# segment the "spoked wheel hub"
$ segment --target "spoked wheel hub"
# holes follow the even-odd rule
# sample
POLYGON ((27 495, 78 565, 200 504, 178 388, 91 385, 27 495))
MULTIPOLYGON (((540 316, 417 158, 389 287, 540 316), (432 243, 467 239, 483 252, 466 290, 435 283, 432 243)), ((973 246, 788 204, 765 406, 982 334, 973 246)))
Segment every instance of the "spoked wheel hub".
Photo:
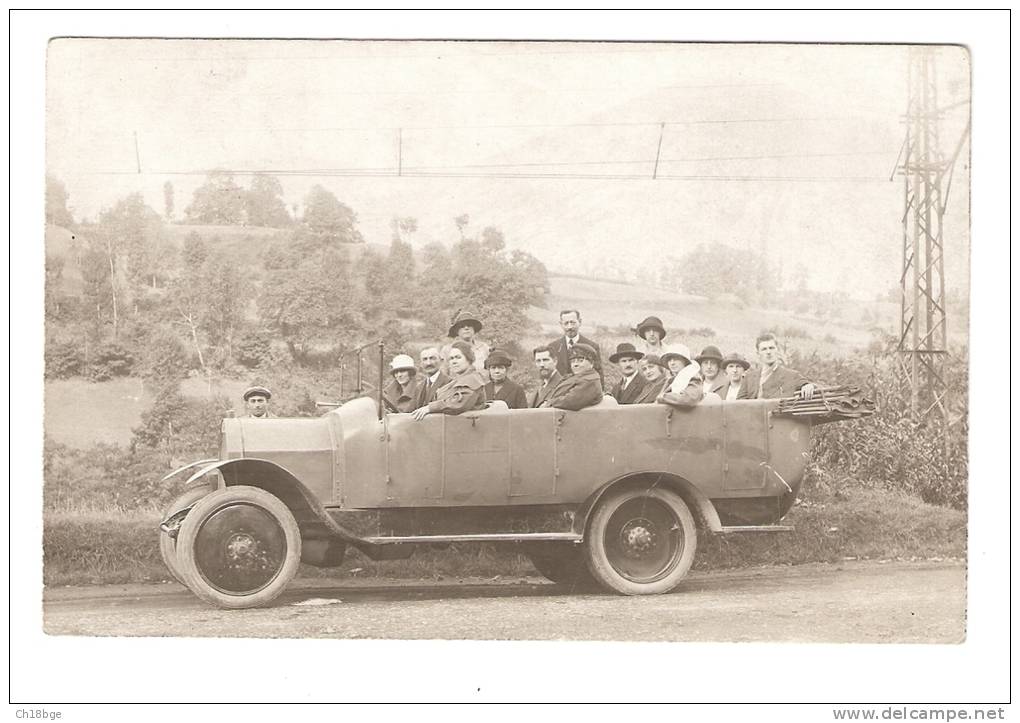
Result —
POLYGON ((224 506, 209 515, 202 524, 195 537, 194 556, 197 569, 208 584, 220 592, 230 595, 250 595, 263 589, 273 581, 282 568, 287 556, 287 543, 285 531, 273 515, 260 507, 251 504, 239 503, 224 506))

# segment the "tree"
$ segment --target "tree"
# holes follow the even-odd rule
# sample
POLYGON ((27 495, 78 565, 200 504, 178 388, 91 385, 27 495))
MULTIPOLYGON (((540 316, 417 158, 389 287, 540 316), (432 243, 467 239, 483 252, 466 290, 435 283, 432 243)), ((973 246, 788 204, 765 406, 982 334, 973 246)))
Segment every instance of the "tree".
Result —
POLYGON ((185 216, 189 223, 216 225, 241 225, 244 221, 246 191, 234 182, 232 174, 222 171, 213 171, 207 175, 206 182, 194 192, 192 202, 185 210, 185 216))
POLYGON ((364 243, 364 239, 355 226, 357 219, 353 210, 339 201, 335 195, 321 186, 317 185, 311 189, 305 200, 304 208, 302 241, 308 242, 323 249, 342 244, 364 243))
POLYGON ((778 295, 778 283, 775 271, 760 254, 747 250, 738 249, 715 243, 710 245, 700 244, 692 251, 684 255, 678 264, 679 286, 685 293, 716 297, 726 294, 738 294, 745 302, 760 303, 778 295))
POLYGON ((265 174, 257 173, 252 176, 250 187, 245 199, 247 225, 266 227, 282 227, 290 225, 292 221, 283 198, 283 188, 278 178, 265 174))
POLYGON ((69 195, 63 183, 55 177, 47 174, 46 178, 45 201, 45 217, 46 223, 53 224, 65 227, 70 227, 74 225, 74 220, 67 206, 69 195))
POLYGON ((506 252, 503 233, 494 227, 486 227, 479 238, 466 237, 454 244, 448 254, 442 246, 432 244, 423 249, 423 269, 420 279, 418 308, 434 328, 445 332, 452 313, 459 308, 468 308, 478 314, 485 324, 483 335, 489 342, 507 346, 519 339, 529 328, 527 310, 530 305, 544 306, 548 283, 546 267, 531 255, 520 251, 506 252))
POLYGON ((159 279, 165 275, 167 249, 161 238, 162 220, 157 212, 145 204, 143 196, 138 192, 120 200, 111 208, 100 213, 99 220, 93 231, 97 241, 104 246, 110 258, 111 270, 120 262, 127 282, 144 282, 156 286, 159 279))
POLYGON ((168 222, 172 222, 175 208, 175 193, 173 184, 169 180, 164 183, 163 189, 164 199, 165 218, 168 222))
POLYGON ((320 256, 310 257, 301 248, 291 245, 277 248, 266 254, 267 279, 258 298, 259 315, 263 326, 274 336, 285 341, 295 361, 306 362, 316 352, 340 345, 343 341, 359 334, 362 328, 358 322, 356 294, 352 287, 346 254, 340 249, 325 248, 320 256))

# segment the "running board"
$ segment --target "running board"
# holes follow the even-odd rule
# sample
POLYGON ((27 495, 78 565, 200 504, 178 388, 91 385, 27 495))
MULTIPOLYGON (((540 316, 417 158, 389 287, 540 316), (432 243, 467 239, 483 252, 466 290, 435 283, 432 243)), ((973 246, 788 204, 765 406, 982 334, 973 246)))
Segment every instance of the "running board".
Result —
POLYGON ((790 532, 794 530, 794 526, 782 525, 744 525, 742 526, 724 526, 718 532, 723 534, 753 532, 790 532))
POLYGON ((375 544, 436 543, 471 542, 513 542, 536 541, 580 542, 582 538, 581 534, 573 533, 506 533, 443 535, 369 537, 361 538, 364 543, 375 544))

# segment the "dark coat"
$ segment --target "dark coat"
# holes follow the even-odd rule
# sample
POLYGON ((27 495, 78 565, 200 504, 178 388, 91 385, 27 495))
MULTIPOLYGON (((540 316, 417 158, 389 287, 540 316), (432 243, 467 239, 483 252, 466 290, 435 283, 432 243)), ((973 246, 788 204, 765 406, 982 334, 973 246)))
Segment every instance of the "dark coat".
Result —
MULTIPOLYGON (((566 377, 572 373, 566 341, 564 336, 560 336, 548 345, 552 352, 553 357, 556 359, 557 369, 561 376, 566 377)), ((588 345, 600 353, 600 348, 597 342, 587 338, 582 335, 578 335, 576 343, 583 343, 588 345)), ((594 368, 601 371, 602 367, 600 355, 594 368)))
POLYGON ((504 401, 510 409, 522 409, 528 407, 528 402, 525 390, 521 385, 509 379, 505 379, 497 393, 494 383, 490 381, 484 386, 487 401, 500 400, 504 401))
POLYGON ((655 403, 658 396, 662 391, 668 379, 668 375, 663 375, 661 378, 653 382, 645 381, 645 385, 642 389, 640 395, 631 403, 636 404, 655 403))
POLYGON ((413 411, 419 406, 417 402, 420 395, 418 380, 413 376, 406 386, 402 387, 397 383, 396 379, 391 379, 385 387, 382 394, 399 413, 407 413, 413 411))
POLYGON ((436 399, 427 405, 430 413, 439 413, 455 415, 464 412, 484 408, 486 400, 485 391, 485 383, 480 374, 472 368, 465 373, 453 378, 446 384, 437 390, 436 399))
POLYGON ((603 397, 603 389, 598 371, 592 370, 582 373, 568 376, 561 380, 553 391, 542 404, 542 406, 576 411, 586 407, 595 405, 601 402, 603 397))
POLYGON ((780 398, 793 395, 805 384, 810 382, 800 372, 778 365, 762 386, 760 398, 759 390, 762 368, 758 366, 748 371, 741 383, 738 399, 773 398, 780 398))
POLYGON ((631 381, 630 385, 625 389, 623 387, 624 380, 620 379, 613 387, 610 393, 617 401, 620 404, 632 404, 636 403, 647 383, 647 381, 639 370, 631 381))
POLYGON ((419 381, 419 390, 416 408, 424 406, 435 400, 438 389, 445 385, 451 380, 449 376, 440 371, 434 383, 429 386, 428 379, 428 375, 423 373, 419 381))
POLYGON ((532 394, 529 406, 533 408, 538 407, 546 400, 563 378, 559 371, 554 371, 547 383, 538 387, 532 394))

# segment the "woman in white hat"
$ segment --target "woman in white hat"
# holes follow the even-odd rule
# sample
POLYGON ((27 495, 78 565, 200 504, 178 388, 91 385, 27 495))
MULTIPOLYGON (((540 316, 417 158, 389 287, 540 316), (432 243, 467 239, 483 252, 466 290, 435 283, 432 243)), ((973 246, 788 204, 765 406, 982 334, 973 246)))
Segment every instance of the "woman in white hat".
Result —
POLYGON ((391 409, 399 413, 407 413, 415 410, 419 389, 415 378, 416 372, 414 361, 408 354, 398 354, 392 360, 390 365, 392 378, 383 391, 384 399, 391 409))
POLYGON ((673 375, 655 401, 677 407, 691 407, 697 405, 704 397, 703 384, 699 364, 691 359, 691 354, 686 345, 678 344, 669 347, 668 351, 660 357, 661 361, 665 362, 673 375))

